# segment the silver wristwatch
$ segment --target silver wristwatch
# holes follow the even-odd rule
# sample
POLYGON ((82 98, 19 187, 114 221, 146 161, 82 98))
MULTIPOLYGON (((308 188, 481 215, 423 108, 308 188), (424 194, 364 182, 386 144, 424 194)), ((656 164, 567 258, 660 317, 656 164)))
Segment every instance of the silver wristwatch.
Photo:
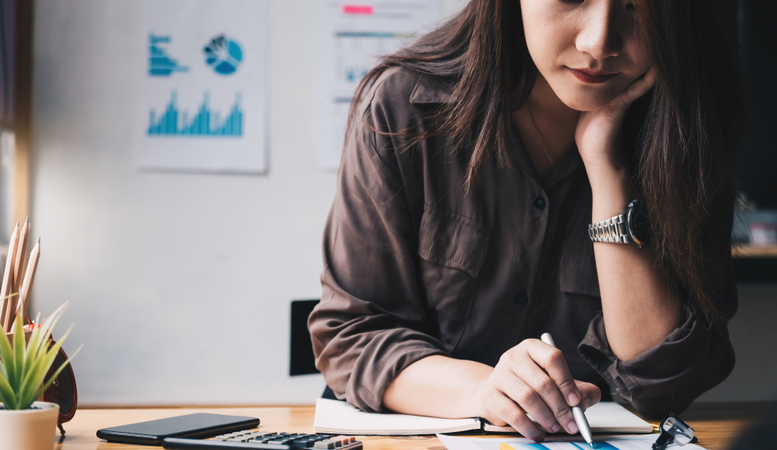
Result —
POLYGON ((639 248, 649 244, 651 236, 651 232, 650 223, 646 206, 643 201, 637 200, 633 200, 620 215, 593 224, 589 224, 588 231, 590 239, 595 242, 626 244, 633 243, 639 248))

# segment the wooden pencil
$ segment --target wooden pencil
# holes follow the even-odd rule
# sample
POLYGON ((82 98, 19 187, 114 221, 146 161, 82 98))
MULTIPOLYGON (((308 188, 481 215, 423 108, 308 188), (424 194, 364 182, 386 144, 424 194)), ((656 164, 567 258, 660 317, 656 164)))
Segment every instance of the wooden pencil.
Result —
POLYGON ((30 229, 30 225, 27 217, 24 224, 21 229, 19 236, 19 242, 17 246, 17 252, 15 259, 13 278, 14 282, 11 293, 19 293, 24 276, 24 270, 25 258, 27 254, 28 242, 28 238, 30 229))
MULTIPOLYGON (((11 299, 6 298, 10 292, 13 279, 12 275, 19 235, 19 223, 17 222, 16 226, 11 236, 3 275, 2 284, 0 288, 0 296, 2 299, 2 308, 0 318, 4 325, 7 315, 8 305, 15 304, 15 302, 11 299)), ((7 331, 6 327, 4 326, 4 331, 7 331)))
MULTIPOLYGON (((21 288, 17 308, 15 312, 16 317, 24 321, 28 305, 28 297, 34 281, 35 276, 40 255, 40 238, 39 238, 32 250, 28 261, 27 268, 21 288)), ((10 322, 13 323, 13 318, 10 322)))

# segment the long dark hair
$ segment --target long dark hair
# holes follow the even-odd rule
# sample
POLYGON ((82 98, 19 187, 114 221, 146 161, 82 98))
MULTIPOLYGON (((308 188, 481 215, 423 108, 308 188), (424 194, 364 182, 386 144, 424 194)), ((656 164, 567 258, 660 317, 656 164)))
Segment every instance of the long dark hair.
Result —
MULTIPOLYGON (((720 223, 730 223, 736 191, 736 180, 741 143, 746 121, 746 98, 736 30, 736 2, 732 0, 635 0, 635 4, 658 75, 658 86, 632 106, 623 125, 625 147, 633 169, 635 189, 648 203, 657 254, 675 283, 697 304, 708 319, 717 311, 711 286, 717 258, 715 242, 720 223)), ((412 143, 446 132, 455 150, 470 159, 465 183, 468 191, 477 187, 480 171, 486 159, 495 158, 501 168, 512 168, 507 147, 513 112, 528 99, 538 72, 526 47, 519 1, 509 0, 471 0, 460 13, 410 46, 386 57, 360 81, 349 116, 348 129, 353 125, 357 103, 385 70, 399 66, 418 73, 431 75, 451 86, 451 100, 426 113, 429 125, 423 132, 412 135, 412 143)))

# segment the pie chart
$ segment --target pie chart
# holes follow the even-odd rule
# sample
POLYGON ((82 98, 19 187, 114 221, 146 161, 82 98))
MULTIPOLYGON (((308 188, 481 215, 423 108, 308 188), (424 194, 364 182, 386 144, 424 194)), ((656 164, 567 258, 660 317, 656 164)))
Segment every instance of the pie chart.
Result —
POLYGON ((242 59, 242 51, 240 47, 235 41, 230 39, 223 35, 221 35, 212 39, 204 49, 206 64, 212 68, 217 73, 221 75, 229 75, 235 72, 239 66, 242 59))

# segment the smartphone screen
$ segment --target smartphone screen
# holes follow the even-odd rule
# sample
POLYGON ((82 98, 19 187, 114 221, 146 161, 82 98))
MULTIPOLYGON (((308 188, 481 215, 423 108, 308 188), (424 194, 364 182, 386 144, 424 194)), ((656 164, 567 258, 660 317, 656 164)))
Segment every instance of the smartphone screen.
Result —
POLYGON ((201 413, 192 414, 102 429, 97 431, 97 437, 108 441, 115 442, 151 445, 162 445, 164 438, 168 437, 191 438, 207 438, 234 431, 256 428, 260 422, 258 418, 201 413))

